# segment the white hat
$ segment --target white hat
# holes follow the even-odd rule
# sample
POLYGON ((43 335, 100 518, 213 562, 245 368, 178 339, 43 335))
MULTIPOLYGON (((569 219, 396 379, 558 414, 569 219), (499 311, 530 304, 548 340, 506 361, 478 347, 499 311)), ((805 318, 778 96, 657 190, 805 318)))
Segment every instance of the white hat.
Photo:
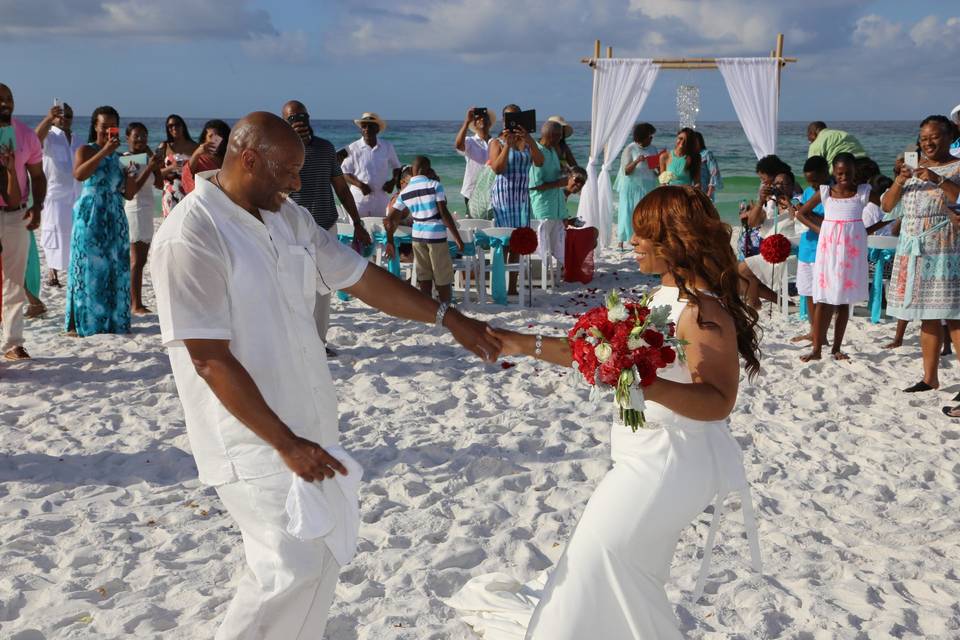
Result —
POLYGON ((559 124, 563 129, 564 137, 567 138, 571 137, 573 135, 574 131, 573 127, 561 116, 557 115, 555 115, 548 117, 547 121, 555 122, 559 124))
POLYGON ((374 112, 364 112, 359 119, 354 120, 355 125, 360 126, 364 123, 374 123, 378 125, 380 132, 386 131, 387 123, 374 112))
POLYGON ((960 104, 956 105, 950 113, 950 119, 955 123, 960 124, 960 104))

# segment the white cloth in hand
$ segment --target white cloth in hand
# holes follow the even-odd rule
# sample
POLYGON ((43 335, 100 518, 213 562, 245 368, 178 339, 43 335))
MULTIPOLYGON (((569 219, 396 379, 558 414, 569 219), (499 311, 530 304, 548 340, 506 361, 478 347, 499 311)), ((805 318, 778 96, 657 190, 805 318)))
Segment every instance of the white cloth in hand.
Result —
POLYGON ((328 453, 341 462, 348 472, 347 476, 338 473, 332 478, 316 482, 308 482, 295 475, 286 499, 286 510, 288 517, 287 532, 298 539, 307 540, 323 537, 326 544, 340 566, 346 565, 355 554, 359 528, 359 489, 363 474, 363 468, 340 445, 325 448, 328 453))

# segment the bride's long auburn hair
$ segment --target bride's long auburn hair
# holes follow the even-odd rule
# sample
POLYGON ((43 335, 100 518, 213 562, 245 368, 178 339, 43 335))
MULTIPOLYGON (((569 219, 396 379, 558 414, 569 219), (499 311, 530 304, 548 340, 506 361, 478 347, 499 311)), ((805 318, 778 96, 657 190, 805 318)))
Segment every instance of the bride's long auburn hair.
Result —
MULTIPOLYGON (((731 244, 732 228, 721 220, 713 203, 702 191, 691 186, 661 186, 652 190, 638 203, 633 215, 633 226, 636 236, 654 243, 656 256, 664 260, 670 273, 675 279, 681 295, 699 308, 701 293, 687 284, 694 280, 702 291, 713 294, 726 312, 730 314, 735 324, 738 352, 744 360, 749 377, 753 378, 760 370, 759 334, 757 330, 758 312, 744 303, 739 294, 740 279, 737 267, 737 259, 731 244)), ((698 310, 697 324, 705 325, 698 310)))

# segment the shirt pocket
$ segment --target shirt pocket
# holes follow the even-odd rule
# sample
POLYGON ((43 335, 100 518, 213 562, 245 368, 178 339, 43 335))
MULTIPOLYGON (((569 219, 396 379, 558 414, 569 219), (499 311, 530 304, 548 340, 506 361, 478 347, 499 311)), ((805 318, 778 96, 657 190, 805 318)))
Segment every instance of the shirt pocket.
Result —
POLYGON ((291 306, 302 308, 305 303, 307 312, 312 313, 317 293, 318 275, 316 263, 309 247, 305 245, 289 244, 282 248, 279 263, 280 272, 279 276, 281 287, 291 306))

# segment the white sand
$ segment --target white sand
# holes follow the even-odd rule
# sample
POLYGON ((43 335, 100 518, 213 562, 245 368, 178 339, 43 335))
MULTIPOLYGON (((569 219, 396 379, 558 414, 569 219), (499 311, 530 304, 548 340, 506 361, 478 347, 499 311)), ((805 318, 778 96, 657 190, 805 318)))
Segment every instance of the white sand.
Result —
MULTIPOLYGON (((743 449, 758 511, 765 576, 751 576, 739 513, 725 517, 706 597, 697 606, 689 602, 709 521, 707 512, 685 531, 675 558, 670 594, 686 632, 693 638, 960 637, 960 493, 960 423, 941 416, 940 409, 959 388, 955 360, 944 359, 944 390, 910 397, 897 390, 919 379, 920 365, 915 331, 898 352, 879 349, 892 332, 892 322, 873 327, 857 316, 847 333, 851 362, 802 365, 787 338, 801 328, 764 314, 764 374, 755 384, 745 382, 731 426, 743 449)), ((526 581, 556 560, 596 482, 607 469, 611 410, 589 408, 585 387, 568 388, 561 372, 525 360, 508 370, 483 365, 425 327, 389 319, 355 302, 336 303, 331 339, 343 355, 331 365, 340 390, 343 443, 366 468, 359 555, 341 574, 327 639, 467 639, 474 636, 442 602, 475 574, 502 570, 526 581)), ((156 316, 135 320, 133 336, 60 337, 64 293, 44 291, 50 314, 26 325, 33 362, 0 365, 0 637, 13 640, 124 637, 178 639, 211 638, 242 567, 241 538, 213 492, 198 483, 167 358, 160 346, 156 316)), ((566 329, 572 321, 557 311, 581 311, 600 299, 580 300, 573 285, 556 296, 538 295, 534 310, 470 308, 481 317, 512 328, 566 329)), ((629 260, 611 251, 594 287, 633 286, 642 280, 629 260)))

